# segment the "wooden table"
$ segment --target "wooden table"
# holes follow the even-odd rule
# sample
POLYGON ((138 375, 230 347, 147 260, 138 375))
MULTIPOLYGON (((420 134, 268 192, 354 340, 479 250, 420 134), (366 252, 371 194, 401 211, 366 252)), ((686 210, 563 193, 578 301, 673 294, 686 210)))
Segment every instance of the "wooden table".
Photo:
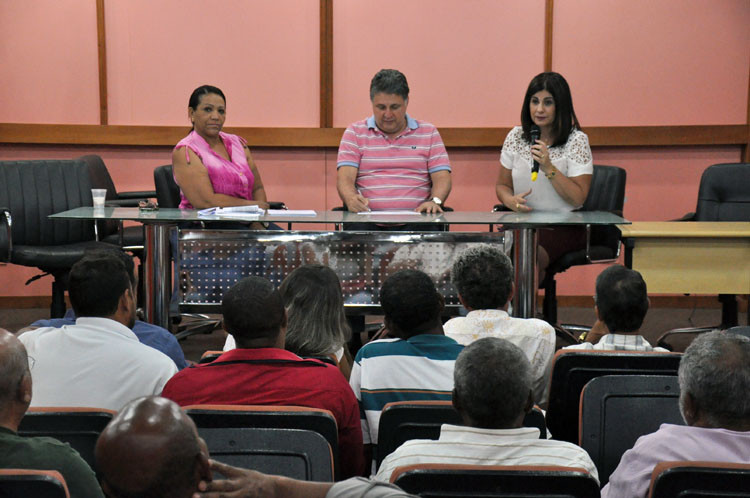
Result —
MULTIPOLYGON (((750 222, 633 222, 632 224, 619 226, 626 249, 625 258, 626 266, 638 270, 647 282, 649 294, 688 294, 750 294, 750 222)), ((736 322, 736 301, 734 317, 736 322)))

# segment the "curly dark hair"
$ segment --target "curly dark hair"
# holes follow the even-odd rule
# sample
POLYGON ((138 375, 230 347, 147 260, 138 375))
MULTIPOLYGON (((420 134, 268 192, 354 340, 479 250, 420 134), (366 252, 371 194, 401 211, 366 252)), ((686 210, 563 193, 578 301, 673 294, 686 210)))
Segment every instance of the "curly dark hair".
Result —
POLYGON ((507 303, 511 295, 514 275, 512 263, 508 257, 499 249, 488 244, 479 244, 471 247, 462 252, 454 261, 451 272, 451 279, 465 305, 472 309, 499 309, 507 303))
POLYGON ((405 339, 428 331, 440 322, 440 316, 443 306, 442 298, 437 291, 434 283, 428 275, 418 270, 400 270, 386 279, 380 290, 380 302, 386 322, 390 322, 391 328, 389 332, 398 337, 405 339))

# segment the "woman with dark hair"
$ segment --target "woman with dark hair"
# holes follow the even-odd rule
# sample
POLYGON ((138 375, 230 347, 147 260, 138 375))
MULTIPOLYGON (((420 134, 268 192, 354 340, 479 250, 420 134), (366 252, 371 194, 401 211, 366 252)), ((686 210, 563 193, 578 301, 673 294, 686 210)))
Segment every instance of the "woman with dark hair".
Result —
MULTIPOLYGON (((347 380, 351 369, 351 359, 346 349, 346 343, 352 334, 346 319, 341 285, 338 277, 334 271, 325 265, 311 264, 298 267, 284 279, 279 288, 288 315, 285 342, 285 349, 305 358, 329 358, 337 363, 347 380)), ((229 334, 224 347, 225 351, 236 347, 234 338, 229 334)))
MULTIPOLYGON (((502 150, 500 171, 496 186, 497 198, 508 208, 516 212, 543 211, 571 211, 582 206, 587 197, 593 173, 592 155, 587 136, 582 132, 574 110, 569 85, 559 73, 545 72, 534 77, 528 86, 521 111, 521 126, 514 127, 506 137, 502 150), (535 160, 539 165, 539 175, 532 181, 532 165, 535 160), (532 142, 532 127, 538 127, 539 137, 532 142)), ((540 231, 539 242, 539 265, 541 273, 553 261, 566 252, 585 244, 584 233, 576 228, 561 228, 540 231)))
POLYGON ((192 131, 175 146, 172 156, 173 171, 175 179, 181 189, 181 199, 180 208, 188 209, 192 208, 201 209, 218 206, 257 205, 265 209, 268 205, 260 175, 243 138, 221 131, 226 117, 226 100, 224 94, 218 87, 204 85, 194 90, 189 99, 188 116, 193 126, 192 131))

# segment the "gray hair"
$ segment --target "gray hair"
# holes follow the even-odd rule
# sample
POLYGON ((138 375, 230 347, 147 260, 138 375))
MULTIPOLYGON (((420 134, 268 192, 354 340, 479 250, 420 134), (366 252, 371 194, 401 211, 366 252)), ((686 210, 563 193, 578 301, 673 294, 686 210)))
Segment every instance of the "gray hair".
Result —
POLYGON ((476 426, 484 428, 508 428, 524 411, 532 386, 531 366, 523 351, 518 347, 506 340, 493 337, 486 337, 473 342, 460 353, 456 361, 454 371, 454 381, 455 393, 460 403, 460 408, 472 421, 476 426))
POLYGON ((750 421, 750 339, 736 334, 716 331, 699 335, 686 350, 681 360, 679 368, 679 382, 681 390, 681 409, 683 410, 683 397, 687 394, 691 395, 698 407, 712 426, 729 428, 750 421))
POLYGON ((409 92, 409 87, 405 75, 399 71, 394 69, 382 69, 371 79, 370 92, 370 98, 372 101, 376 94, 381 93, 392 95, 397 95, 401 97, 405 100, 408 100, 409 92))
MULTIPOLYGON (((27 353, 25 347, 16 339, 8 336, 8 340, 4 340, 2 349, 0 349, 0 404, 4 404, 16 396, 20 382, 29 369, 29 363, 27 353)), ((12 333, 0 328, 0 331, 3 335, 12 333)))
POLYGON ((454 261, 451 272, 451 279, 458 292, 468 307, 475 309, 496 309, 505 305, 511 295, 514 275, 513 266, 507 255, 497 247, 487 244, 479 244, 470 247, 461 253, 454 261))
POLYGON ((285 348, 301 356, 324 356, 337 352, 352 335, 345 315, 343 296, 339 279, 335 272, 327 266, 315 264, 301 266, 290 273, 284 280, 279 288, 288 317, 285 348))

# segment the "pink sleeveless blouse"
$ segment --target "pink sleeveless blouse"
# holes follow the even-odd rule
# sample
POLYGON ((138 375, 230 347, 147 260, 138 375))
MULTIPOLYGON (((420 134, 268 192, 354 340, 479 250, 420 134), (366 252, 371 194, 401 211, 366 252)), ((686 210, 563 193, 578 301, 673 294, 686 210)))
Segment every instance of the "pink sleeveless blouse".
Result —
MULTIPOLYGON (((229 162, 214 152, 206 141, 194 131, 193 131, 175 146, 174 150, 184 147, 187 160, 189 164, 188 149, 192 150, 201 160, 206 168, 215 193, 223 194, 243 199, 252 200, 254 177, 244 152, 245 140, 238 136, 221 132, 219 133, 230 158, 229 162)), ((180 209, 192 209, 193 207, 181 190, 181 198, 180 209)))

